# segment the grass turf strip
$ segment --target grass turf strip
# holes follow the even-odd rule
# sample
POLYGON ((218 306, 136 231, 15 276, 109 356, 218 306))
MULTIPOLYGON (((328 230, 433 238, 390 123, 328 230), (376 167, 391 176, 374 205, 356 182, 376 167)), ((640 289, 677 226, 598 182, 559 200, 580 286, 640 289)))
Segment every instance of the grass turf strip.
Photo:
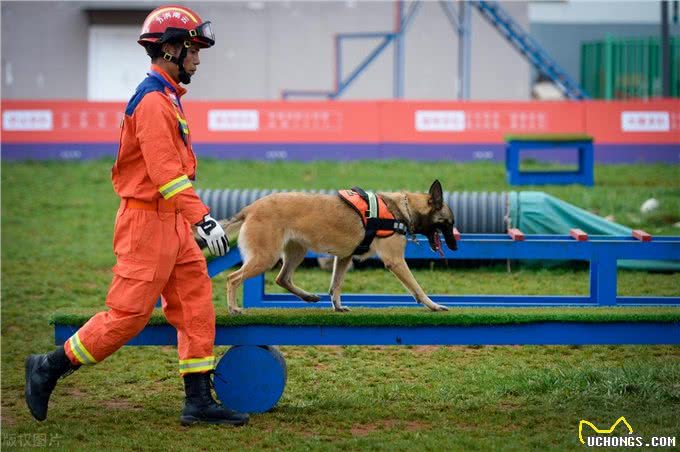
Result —
MULTIPOLYGON (((447 312, 428 312, 415 308, 355 308, 349 313, 337 314, 325 309, 248 309, 244 315, 232 316, 226 313, 225 309, 217 309, 216 322, 218 326, 273 325, 309 326, 450 326, 520 324, 539 322, 586 322, 590 323, 605 322, 680 322, 680 309, 672 308, 627 307, 609 308, 588 307, 590 308, 453 308, 447 312)), ((96 312, 82 310, 66 310, 55 314, 51 320, 51 324, 81 326, 96 312)), ((149 325, 166 325, 167 321, 161 312, 155 312, 149 321, 149 325)))

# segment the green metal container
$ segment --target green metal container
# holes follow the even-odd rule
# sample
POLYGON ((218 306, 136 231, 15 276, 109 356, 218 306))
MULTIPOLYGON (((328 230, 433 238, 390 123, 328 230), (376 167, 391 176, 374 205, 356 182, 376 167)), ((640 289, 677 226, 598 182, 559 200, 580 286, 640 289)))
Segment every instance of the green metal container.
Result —
MULTIPOLYGON (((581 46, 581 85, 593 98, 608 99, 625 99, 658 97, 662 94, 661 77, 661 52, 659 37, 620 39, 608 37, 603 41, 584 42, 581 46)), ((671 97, 680 98, 680 36, 672 36, 670 40, 671 80, 671 97)))

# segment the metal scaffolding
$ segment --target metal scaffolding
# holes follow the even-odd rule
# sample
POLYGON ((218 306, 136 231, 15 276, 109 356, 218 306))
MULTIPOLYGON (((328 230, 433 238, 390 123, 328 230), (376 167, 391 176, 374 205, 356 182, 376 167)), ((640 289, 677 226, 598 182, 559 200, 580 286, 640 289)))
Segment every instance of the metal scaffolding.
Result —
MULTIPOLYGON (((439 4, 458 37, 458 57, 457 96, 459 100, 467 100, 470 96, 471 38, 471 7, 474 6, 487 21, 525 58, 541 73, 548 77, 569 99, 587 99, 588 95, 557 63, 501 6, 498 2, 481 0, 439 0, 439 4)), ((281 95, 284 100, 293 97, 324 97, 328 99, 337 99, 370 65, 390 44, 394 44, 393 73, 393 98, 398 99, 403 97, 404 87, 404 39, 408 28, 422 4, 421 0, 412 0, 405 13, 404 0, 395 0, 394 5, 395 24, 391 32, 378 32, 340 33, 334 37, 334 90, 282 90, 281 95), (382 39, 369 53, 347 76, 343 78, 343 41, 351 39, 377 39, 382 39)))

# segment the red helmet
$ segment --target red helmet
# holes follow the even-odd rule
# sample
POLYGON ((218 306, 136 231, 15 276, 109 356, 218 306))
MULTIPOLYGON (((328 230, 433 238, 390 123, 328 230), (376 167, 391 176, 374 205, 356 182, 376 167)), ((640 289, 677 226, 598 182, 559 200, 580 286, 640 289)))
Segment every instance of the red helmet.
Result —
POLYGON ((147 43, 157 43, 161 44, 170 41, 188 41, 201 47, 206 48, 215 45, 215 39, 210 22, 203 22, 199 15, 187 7, 172 5, 168 5, 159 7, 151 12, 144 21, 138 43, 143 46, 147 43))

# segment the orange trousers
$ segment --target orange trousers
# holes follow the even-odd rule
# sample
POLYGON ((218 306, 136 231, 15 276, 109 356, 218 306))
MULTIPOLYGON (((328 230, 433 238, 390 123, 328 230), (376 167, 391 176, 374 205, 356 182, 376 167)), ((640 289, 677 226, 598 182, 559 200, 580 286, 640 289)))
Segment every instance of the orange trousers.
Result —
POLYGON ((118 260, 113 269, 114 275, 106 300, 109 310, 96 314, 65 343, 66 354, 74 364, 94 364, 108 357, 141 331, 149 321, 159 296, 163 294, 163 310, 167 319, 177 330, 180 373, 205 372, 214 369, 213 349, 215 334, 215 317, 212 299, 212 289, 204 256, 194 239, 190 224, 181 215, 171 201, 161 200, 151 203, 134 200, 123 200, 117 214, 114 235, 114 251, 118 260))

